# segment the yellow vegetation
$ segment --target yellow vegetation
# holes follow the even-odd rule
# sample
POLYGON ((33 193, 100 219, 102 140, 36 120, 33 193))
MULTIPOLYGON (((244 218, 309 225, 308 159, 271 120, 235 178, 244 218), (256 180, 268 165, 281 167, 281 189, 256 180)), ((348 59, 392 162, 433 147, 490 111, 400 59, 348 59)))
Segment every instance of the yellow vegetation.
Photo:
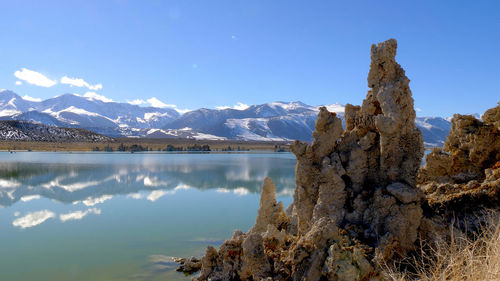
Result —
POLYGON ((386 279, 396 281, 419 280, 425 281, 430 280, 443 280, 458 281, 466 280, 475 281, 500 280, 500 229, 498 213, 490 214, 489 223, 483 226, 481 232, 471 238, 455 231, 451 231, 451 241, 438 243, 434 247, 422 246, 420 258, 414 258, 406 264, 412 269, 401 272, 395 269, 395 266, 387 266, 384 274, 386 279))

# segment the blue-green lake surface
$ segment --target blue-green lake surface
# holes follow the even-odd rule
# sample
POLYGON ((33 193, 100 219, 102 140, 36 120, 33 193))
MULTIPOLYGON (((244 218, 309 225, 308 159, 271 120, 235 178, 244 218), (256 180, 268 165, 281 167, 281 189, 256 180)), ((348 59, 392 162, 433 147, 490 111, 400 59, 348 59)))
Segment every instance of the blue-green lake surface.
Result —
POLYGON ((191 280, 174 270, 176 266, 168 257, 202 256, 207 245, 218 246, 237 229, 247 231, 253 224, 257 213, 262 182, 266 176, 271 177, 277 186, 278 199, 288 206, 295 186, 294 168, 296 161, 293 154, 285 153, 209 154, 128 153, 108 153, 0 152, 0 280, 191 280))

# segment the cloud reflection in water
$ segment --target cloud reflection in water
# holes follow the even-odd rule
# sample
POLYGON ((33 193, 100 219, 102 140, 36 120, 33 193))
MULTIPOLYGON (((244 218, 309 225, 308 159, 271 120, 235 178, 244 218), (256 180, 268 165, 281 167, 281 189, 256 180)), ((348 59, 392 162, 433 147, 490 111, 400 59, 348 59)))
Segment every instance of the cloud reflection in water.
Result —
POLYGON ((13 221, 13 226, 18 227, 23 229, 26 228, 32 227, 40 224, 51 218, 55 218, 56 214, 48 210, 42 210, 40 211, 32 212, 28 214, 13 221))
POLYGON ((97 214, 97 215, 101 214, 101 210, 97 208, 91 208, 85 211, 77 211, 64 214, 61 214, 59 217, 62 222, 65 222, 69 220, 80 220, 84 217, 89 214, 97 214))
MULTIPOLYGON (((295 159, 263 156, 233 155, 163 155, 150 158, 146 155, 142 161, 135 161, 133 156, 122 162, 108 164, 95 160, 95 164, 53 163, 8 162, 0 163, 0 206, 10 206, 19 201, 27 201, 39 198, 48 198, 59 202, 76 204, 81 203, 90 207, 100 204, 117 195, 127 195, 128 198, 139 199, 143 198, 153 202, 168 194, 173 195, 179 190, 193 188, 200 190, 213 190, 220 193, 231 193, 237 196, 243 196, 252 193, 256 194, 260 193, 263 177, 270 176, 274 180, 277 186, 277 194, 283 196, 291 195, 295 186, 294 173, 295 159)), ((50 161, 44 158, 36 161, 50 161)), ((109 159, 116 155, 109 155, 109 159)))

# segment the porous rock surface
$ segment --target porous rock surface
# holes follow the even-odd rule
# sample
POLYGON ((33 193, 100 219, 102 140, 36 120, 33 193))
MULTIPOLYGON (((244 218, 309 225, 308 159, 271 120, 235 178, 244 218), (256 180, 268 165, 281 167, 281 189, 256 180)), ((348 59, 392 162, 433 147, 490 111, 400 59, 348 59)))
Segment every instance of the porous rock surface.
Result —
POLYGON ((201 266, 201 262, 198 258, 194 257, 189 257, 191 258, 174 258, 174 261, 180 264, 180 266, 175 270, 182 272, 188 273, 192 273, 197 271, 200 270, 201 266))
POLYGON ((414 126, 415 114, 409 83, 404 71, 395 60, 397 43, 393 39, 371 46, 371 63, 368 78, 369 91, 361 106, 347 105, 345 111, 345 131, 339 118, 324 107, 320 109, 313 134, 314 140, 311 145, 297 141, 290 147, 297 157, 295 198, 285 213, 281 204, 276 202, 274 185, 270 179, 265 180, 256 225, 246 234, 238 231, 217 250, 210 246, 201 261, 202 267, 198 280, 378 280, 376 269, 379 263, 404 255, 414 248, 423 215, 421 206, 422 194, 416 186, 417 174, 423 154, 423 144, 421 132, 414 126))
POLYGON ((483 207, 490 208, 500 208, 500 104, 486 111, 482 117, 482 122, 471 115, 463 115, 455 114, 451 121, 452 125, 450 133, 442 149, 436 149, 426 156, 426 164, 421 170, 418 178, 419 186, 426 194, 427 202, 436 213, 447 213, 459 216, 470 213, 483 207))

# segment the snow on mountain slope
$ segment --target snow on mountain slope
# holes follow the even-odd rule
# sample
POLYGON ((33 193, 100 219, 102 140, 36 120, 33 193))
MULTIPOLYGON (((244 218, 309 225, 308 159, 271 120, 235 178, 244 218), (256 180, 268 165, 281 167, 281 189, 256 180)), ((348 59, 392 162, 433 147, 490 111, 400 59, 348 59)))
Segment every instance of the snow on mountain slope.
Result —
MULTIPOLYGON (((119 132, 121 128, 156 128, 164 126, 179 117, 179 113, 173 109, 167 108, 142 107, 125 103, 121 103, 113 102, 100 96, 90 95, 83 96, 72 94, 66 94, 58 96, 42 101, 37 101, 33 99, 24 99, 13 92, 4 90, 0 92, 0 116, 3 119, 11 119, 28 120, 23 114, 31 112, 36 112, 39 114, 30 114, 29 120, 34 122, 46 123, 48 119, 47 115, 57 120, 60 125, 83 128, 97 128, 102 131, 114 131, 119 132)), ((51 120, 52 124, 57 123, 51 120)))
POLYGON ((336 103, 329 105, 325 105, 328 111, 332 112, 339 113, 343 114, 345 111, 345 106, 342 105, 338 103, 336 103))
MULTIPOLYGON (((98 133, 114 137, 121 137, 187 138, 196 139, 231 139, 261 141, 273 141, 278 140, 289 141, 297 139, 304 141, 311 141, 319 106, 312 106, 299 102, 284 102, 280 101, 257 105, 253 105, 239 109, 230 108, 212 109, 203 108, 185 113, 181 115, 175 110, 170 108, 144 107, 127 103, 118 103, 101 96, 66 94, 42 101, 31 98, 25 99, 10 91, 2 90, 0 94, 0 120, 23 120, 56 126, 85 128, 98 133)), ((417 117, 416 124, 423 132, 425 146, 442 146, 450 129, 450 121, 439 117, 417 117)), ((334 112, 343 120, 345 107, 341 104, 337 103, 326 106, 329 111, 334 112)))
POLYGON ((25 100, 13 92, 6 90, 2 90, 0 93, 0 116, 7 116, 24 112, 29 110, 33 102, 25 100))
POLYGON ((11 116, 16 115, 21 113, 22 112, 17 110, 11 109, 4 109, 0 111, 0 117, 9 116, 11 116))
POLYGON ((228 128, 232 130, 232 133, 236 139, 246 140, 263 141, 274 141, 289 140, 287 139, 278 137, 272 134, 272 132, 269 127, 268 124, 269 119, 265 118, 244 118, 242 119, 227 119, 224 125, 228 128))
POLYGON ((268 104, 254 105, 242 110, 228 109, 209 109, 203 108, 186 113, 171 123, 164 127, 164 129, 177 129, 187 127, 191 128, 202 133, 224 137, 230 139, 261 141, 271 141, 282 140, 287 141, 297 139, 311 141, 314 123, 318 110, 316 107, 311 106, 298 102, 273 102, 268 104))
POLYGON ((451 128, 451 122, 441 117, 416 117, 415 122, 416 126, 421 130, 423 137, 425 146, 439 147, 443 146, 445 140, 448 135, 451 128))
MULTIPOLYGON (((209 109, 200 109, 186 113, 168 125, 163 129, 172 129, 188 127, 200 132, 224 137, 231 139, 262 141, 273 141, 277 140, 288 141, 297 139, 305 141, 312 141, 312 133, 319 108, 307 105, 300 102, 275 102, 261 105, 253 105, 243 110, 225 109, 221 110, 209 109)), ((450 122, 440 117, 417 117, 416 124, 422 132, 426 146, 442 146, 450 129, 450 122)), ((326 106, 330 111, 335 112, 342 120, 344 115, 344 106, 338 103, 326 106)))
POLYGON ((190 127, 179 129, 166 129, 168 130, 161 129, 151 129, 146 132, 144 136, 150 138, 182 138, 200 140, 225 140, 228 138, 213 135, 209 134, 206 134, 194 131, 190 127))

